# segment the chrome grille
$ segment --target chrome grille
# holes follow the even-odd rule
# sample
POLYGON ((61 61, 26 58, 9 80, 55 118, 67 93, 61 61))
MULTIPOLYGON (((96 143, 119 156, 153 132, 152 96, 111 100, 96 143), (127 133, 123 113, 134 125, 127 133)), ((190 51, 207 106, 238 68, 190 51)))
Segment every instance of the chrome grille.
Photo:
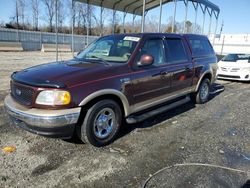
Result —
POLYGON ((31 88, 21 85, 17 84, 12 82, 11 85, 11 93, 12 97, 18 101, 20 103, 24 105, 30 106, 32 103, 32 99, 34 94, 34 90, 31 88))
POLYGON ((237 72, 241 69, 239 68, 233 68, 232 67, 231 72, 237 72))
POLYGON ((236 68, 224 67, 220 67, 221 70, 225 72, 236 72, 240 71, 240 68, 236 68))

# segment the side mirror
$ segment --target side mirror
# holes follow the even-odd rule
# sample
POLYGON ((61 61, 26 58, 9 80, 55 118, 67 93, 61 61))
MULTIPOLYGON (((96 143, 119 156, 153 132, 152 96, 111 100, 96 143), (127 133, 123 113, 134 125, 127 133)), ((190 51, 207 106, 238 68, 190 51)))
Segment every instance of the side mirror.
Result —
POLYGON ((153 64, 154 60, 153 56, 149 55, 145 54, 147 55, 142 55, 139 62, 137 64, 139 67, 151 65, 153 64))

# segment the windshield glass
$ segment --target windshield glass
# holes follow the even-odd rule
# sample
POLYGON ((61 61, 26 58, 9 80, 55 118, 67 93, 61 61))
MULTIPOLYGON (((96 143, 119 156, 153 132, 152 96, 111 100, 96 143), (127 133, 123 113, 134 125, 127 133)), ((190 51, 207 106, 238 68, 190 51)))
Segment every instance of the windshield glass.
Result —
POLYGON ((239 60, 249 60, 250 58, 250 54, 229 54, 222 59, 224 61, 228 61, 235 62, 239 60))
POLYGON ((82 59, 86 61, 92 61, 92 60, 109 62, 114 63, 126 63, 129 59, 137 44, 140 39, 139 37, 131 36, 124 36, 114 35, 112 36, 102 37, 88 46, 86 49, 79 53, 76 57, 78 59, 82 59))

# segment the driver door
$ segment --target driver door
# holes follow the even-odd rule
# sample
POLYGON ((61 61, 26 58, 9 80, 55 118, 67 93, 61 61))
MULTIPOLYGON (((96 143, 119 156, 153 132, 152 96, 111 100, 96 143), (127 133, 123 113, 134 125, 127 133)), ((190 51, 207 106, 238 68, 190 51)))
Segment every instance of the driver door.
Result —
POLYGON ((166 65, 165 48, 164 39, 159 37, 160 38, 150 38, 145 41, 143 46, 140 51, 136 60, 135 64, 137 64, 141 56, 146 54, 151 55, 154 59, 153 63, 154 64, 142 67, 136 67, 139 69, 138 73, 134 74, 132 79, 133 95, 134 107, 135 111, 139 111, 154 105, 155 103, 160 101, 165 98, 171 85, 171 76, 168 72, 167 63, 166 65))

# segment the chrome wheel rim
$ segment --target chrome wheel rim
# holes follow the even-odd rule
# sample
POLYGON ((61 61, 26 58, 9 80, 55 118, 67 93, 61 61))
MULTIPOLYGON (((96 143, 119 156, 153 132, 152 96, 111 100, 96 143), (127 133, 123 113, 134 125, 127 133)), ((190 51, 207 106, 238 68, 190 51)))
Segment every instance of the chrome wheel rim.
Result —
POLYGON ((208 96, 209 92, 209 87, 207 83, 206 83, 202 85, 201 89, 200 96, 202 100, 206 100, 208 96))
POLYGON ((98 112, 98 113, 95 118, 94 123, 94 133, 96 137, 102 139, 108 137, 111 133, 113 129, 114 125, 114 124, 116 121, 115 112, 110 108, 105 108, 98 112))

